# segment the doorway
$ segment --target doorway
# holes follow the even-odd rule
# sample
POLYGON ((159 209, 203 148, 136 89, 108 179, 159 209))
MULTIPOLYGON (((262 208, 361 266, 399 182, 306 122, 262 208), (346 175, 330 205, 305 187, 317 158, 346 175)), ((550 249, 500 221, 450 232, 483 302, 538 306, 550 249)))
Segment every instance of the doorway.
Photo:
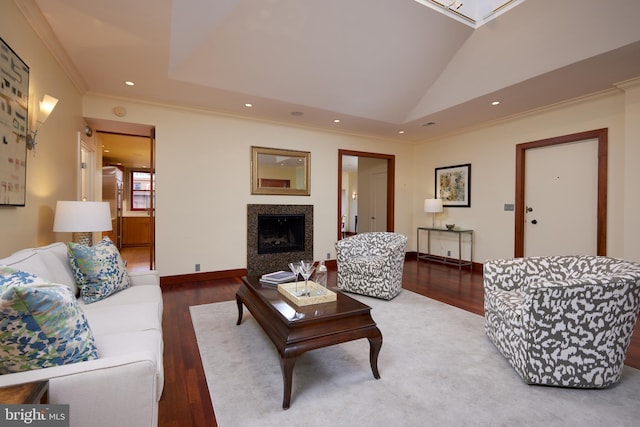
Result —
POLYGON ((383 154, 346 150, 340 149, 338 153, 338 203, 337 230, 338 240, 351 234, 369 231, 394 231, 394 208, 395 156, 383 154))
POLYGON ((116 168, 117 182, 113 191, 105 192, 103 178, 103 200, 113 202, 114 206, 112 217, 117 226, 113 229, 120 234, 111 239, 117 243, 122 256, 127 262, 129 271, 142 271, 155 269, 155 142, 155 130, 152 126, 93 119, 85 119, 95 131, 95 139, 102 152, 100 158, 96 160, 105 173, 114 172, 110 170, 116 168))
MULTIPOLYGON (((544 229, 537 228, 539 221, 536 214, 543 215, 547 210, 546 221, 553 227, 560 227, 562 231, 552 231, 541 234, 542 238, 550 233, 557 239, 570 240, 572 232, 589 234, 594 234, 595 255, 606 255, 607 184, 607 129, 599 129, 516 145, 516 191, 515 214, 515 242, 514 257, 541 255, 536 253, 531 254, 525 252, 538 250, 549 251, 549 246, 545 249, 534 249, 524 242, 527 236, 534 241, 538 236, 532 234, 544 229), (579 212, 571 211, 564 226, 559 222, 563 216, 556 213, 566 211, 573 203, 569 200, 554 201, 549 196, 549 188, 559 189, 559 193, 567 191, 585 194, 586 200, 593 199, 588 206, 580 205, 582 210, 591 212, 594 219, 580 222, 591 225, 576 226, 576 222, 570 220, 585 216, 579 212), (549 160, 544 168, 544 173, 536 174, 536 180, 547 181, 546 191, 538 191, 540 186, 532 182, 532 175, 527 173, 527 167, 535 167, 535 158, 540 149, 554 149, 543 153, 549 160), (583 163, 597 169, 589 171, 575 167, 575 156, 585 156, 583 163), (561 165, 553 166, 554 154, 566 159, 564 169, 558 169, 561 165), (533 206, 528 197, 538 197, 537 206, 533 206), (577 180, 566 174, 575 174, 580 175, 577 180), (587 197, 590 192, 594 192, 593 197, 587 197), (590 227, 588 231, 578 227, 590 227), (527 158, 527 153, 531 154, 530 159, 527 158), (553 208, 558 211, 553 215, 553 208)), ((570 252, 575 252, 575 248, 569 248, 570 252)), ((563 251, 558 246, 557 251, 563 251)))

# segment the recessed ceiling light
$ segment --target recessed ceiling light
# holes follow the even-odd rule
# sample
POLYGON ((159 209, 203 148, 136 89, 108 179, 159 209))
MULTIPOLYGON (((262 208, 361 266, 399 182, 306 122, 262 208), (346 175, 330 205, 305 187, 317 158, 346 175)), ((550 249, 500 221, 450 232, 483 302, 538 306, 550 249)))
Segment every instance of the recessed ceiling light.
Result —
POLYGON ((403 134, 406 132, 403 130, 398 131, 399 134, 403 134))
POLYGON ((132 81, 125 81, 125 83, 124 81, 125 85, 129 86, 133 86, 136 84, 132 81))
POLYGON ((491 105, 496 106, 500 104, 500 101, 495 101, 491 102, 491 105))
POLYGON ((342 121, 339 119, 334 119, 334 123, 339 123, 342 121))
POLYGON ((108 153, 111 151, 107 149, 104 149, 103 151, 104 153, 108 153))
POLYGON ((246 107, 250 108, 254 106, 250 103, 245 103, 245 107, 246 107))

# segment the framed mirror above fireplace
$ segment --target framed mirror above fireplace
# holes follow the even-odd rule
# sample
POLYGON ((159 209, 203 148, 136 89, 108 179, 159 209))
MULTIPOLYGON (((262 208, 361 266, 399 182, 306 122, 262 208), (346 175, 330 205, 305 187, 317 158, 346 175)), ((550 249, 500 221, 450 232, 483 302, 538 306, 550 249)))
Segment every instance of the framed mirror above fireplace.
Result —
POLYGON ((310 195, 310 153, 308 152, 252 146, 252 185, 251 194, 270 195, 310 195))

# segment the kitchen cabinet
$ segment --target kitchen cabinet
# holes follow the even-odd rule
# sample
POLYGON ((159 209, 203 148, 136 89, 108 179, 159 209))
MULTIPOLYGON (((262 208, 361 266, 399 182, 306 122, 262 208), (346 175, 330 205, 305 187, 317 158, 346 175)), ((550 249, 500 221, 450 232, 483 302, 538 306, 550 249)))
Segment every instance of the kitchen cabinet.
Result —
POLYGON ((150 217, 145 216, 143 217, 123 217, 123 246, 147 246, 151 244, 150 228, 151 224, 150 217))

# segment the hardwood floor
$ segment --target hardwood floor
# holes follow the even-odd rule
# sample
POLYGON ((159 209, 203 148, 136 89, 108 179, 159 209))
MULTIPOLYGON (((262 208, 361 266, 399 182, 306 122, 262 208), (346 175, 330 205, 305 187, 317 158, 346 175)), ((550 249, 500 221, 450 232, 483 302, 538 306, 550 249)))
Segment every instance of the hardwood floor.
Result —
MULTIPOLYGON (((240 278, 231 278, 163 286, 164 306, 164 317, 163 322, 165 350, 164 355, 165 382, 163 395, 159 407, 159 425, 175 427, 194 426, 216 426, 215 416, 204 375, 189 311, 189 306, 224 301, 234 300, 236 291, 240 284, 240 278)), ((423 261, 418 263, 414 260, 408 260, 405 264, 403 276, 403 288, 463 309, 478 314, 483 315, 483 293, 481 273, 434 264, 423 261)), ((640 369, 640 328, 636 327, 626 361, 627 365, 640 369)), ((336 271, 329 271, 328 284, 333 287, 336 283, 336 271)), ((229 319, 229 325, 235 325, 235 319, 229 319)), ((135 268, 131 263, 132 258, 128 261, 130 268, 135 268)))
POLYGON ((150 247, 124 247, 120 249, 120 253, 123 259, 126 260, 127 264, 128 271, 148 271, 150 268, 150 247))

